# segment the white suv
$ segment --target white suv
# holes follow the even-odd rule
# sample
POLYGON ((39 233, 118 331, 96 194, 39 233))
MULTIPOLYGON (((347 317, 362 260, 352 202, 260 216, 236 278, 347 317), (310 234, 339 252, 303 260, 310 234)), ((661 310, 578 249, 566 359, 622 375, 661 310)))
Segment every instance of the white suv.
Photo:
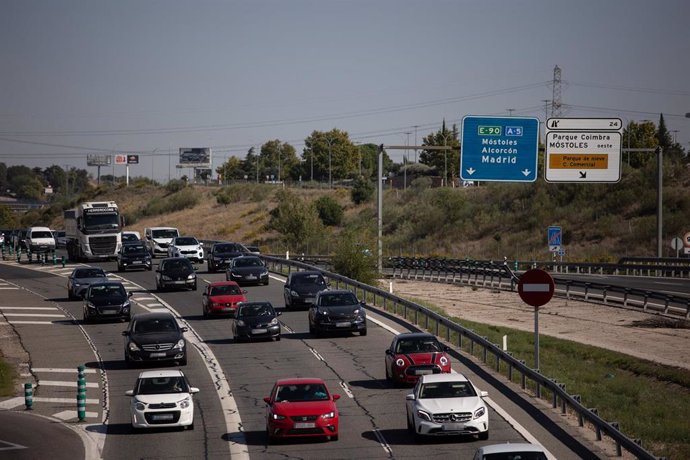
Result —
POLYGON ((185 257, 194 262, 201 263, 204 259, 203 243, 199 242, 196 238, 189 236, 174 237, 168 248, 168 257, 185 257))
POLYGON ((177 228, 171 227, 150 227, 145 229, 144 233, 145 243, 152 257, 159 255, 167 256, 168 252, 168 247, 172 241, 172 239, 179 236, 179 232, 177 228))

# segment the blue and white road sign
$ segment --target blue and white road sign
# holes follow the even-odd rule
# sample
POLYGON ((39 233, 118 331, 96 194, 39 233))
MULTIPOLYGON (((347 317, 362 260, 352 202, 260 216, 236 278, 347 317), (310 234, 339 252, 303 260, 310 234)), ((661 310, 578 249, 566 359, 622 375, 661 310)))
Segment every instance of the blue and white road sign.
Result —
POLYGON ((462 123, 462 136, 460 162, 460 178, 464 180, 487 181, 523 182, 534 182, 537 177, 538 144, 539 122, 538 118, 524 117, 494 117, 464 116, 462 123))
POLYGON ((562 232, 560 226, 549 226, 548 229, 547 235, 549 250, 551 252, 556 252, 560 251, 562 243, 562 232))

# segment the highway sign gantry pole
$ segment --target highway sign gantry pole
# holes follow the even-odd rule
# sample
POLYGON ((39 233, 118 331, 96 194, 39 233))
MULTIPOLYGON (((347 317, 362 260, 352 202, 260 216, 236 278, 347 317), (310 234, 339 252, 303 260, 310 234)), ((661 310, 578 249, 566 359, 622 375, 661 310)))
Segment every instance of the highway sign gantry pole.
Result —
POLYGON ((538 315, 539 307, 549 302, 554 294, 555 288, 555 284, 553 279, 549 273, 541 269, 532 269, 523 273, 520 278, 518 285, 518 292, 522 300, 529 305, 534 306, 535 320, 535 341, 535 370, 539 370, 540 363, 539 360, 539 342, 538 315))

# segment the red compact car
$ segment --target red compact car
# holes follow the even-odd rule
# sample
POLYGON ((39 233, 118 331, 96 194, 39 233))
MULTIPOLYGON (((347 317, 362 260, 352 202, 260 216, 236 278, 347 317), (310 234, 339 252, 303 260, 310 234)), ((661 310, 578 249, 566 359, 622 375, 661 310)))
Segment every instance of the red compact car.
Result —
POLYGON ((337 394, 330 394, 323 380, 316 378, 297 378, 291 379, 277 380, 269 397, 263 398, 267 405, 266 414, 266 427, 269 443, 278 438, 311 437, 326 437, 331 440, 338 440, 339 413, 335 403, 341 396, 337 394))
POLYGON ((442 345, 434 335, 427 333, 403 333, 396 336, 385 353, 385 371, 387 380, 402 384, 415 384, 421 375, 445 373, 451 373, 451 364, 449 356, 447 355, 448 347, 442 345))
POLYGON ((213 315, 229 315, 234 316, 236 312, 238 303, 246 301, 245 295, 247 291, 240 288, 238 284, 232 281, 213 282, 208 284, 202 295, 202 306, 204 318, 213 315))

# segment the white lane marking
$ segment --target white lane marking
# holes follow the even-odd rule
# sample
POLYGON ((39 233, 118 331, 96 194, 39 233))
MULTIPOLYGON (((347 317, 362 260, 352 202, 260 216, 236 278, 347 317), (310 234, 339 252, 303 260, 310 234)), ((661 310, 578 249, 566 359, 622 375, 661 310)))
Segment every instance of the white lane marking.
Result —
POLYGON ((24 404, 26 402, 25 401, 24 397, 16 397, 1 401, 0 402, 0 409, 6 409, 10 410, 20 406, 24 404))
POLYGON ((156 298, 155 297, 147 296, 138 296, 133 299, 138 302, 146 300, 156 300, 156 298))
POLYGON ((12 307, 0 306, 0 310, 19 310, 40 311, 54 311, 59 310, 55 307, 12 307))
MULTIPOLYGON (((40 373, 44 372, 49 373, 77 373, 79 369, 73 368, 31 368, 31 372, 40 373)), ((84 373, 91 374, 95 374, 98 372, 94 369, 89 369, 84 369, 84 373)))
MULTIPOLYGON (((66 421, 72 419, 77 419, 78 415, 76 410, 68 410, 59 412, 52 415, 52 416, 61 420, 66 421)), ((85 411, 85 418, 98 418, 98 412, 85 411)))
POLYGON ((10 324, 15 324, 20 325, 18 324, 33 325, 52 325, 55 323, 48 321, 6 321, 10 324))
POLYGON ((319 360, 325 362, 325 359, 320 355, 316 349, 309 347, 309 349, 314 356, 319 360))
MULTIPOLYGON (((33 402, 44 403, 57 403, 76 404, 76 398, 61 398, 39 397, 33 397, 33 402)), ((96 404, 94 405, 100 404, 100 399, 86 398, 86 404, 96 404)))
POLYGON ((345 393, 346 393, 349 398, 354 399, 354 395, 347 385, 344 381, 340 381, 339 383, 345 393))
POLYGON ((17 450, 26 449, 27 447, 18 444, 3 440, 0 440, 1 445, 6 445, 6 447, 0 447, 0 451, 4 451, 17 450))
POLYGON ((4 316, 9 317, 32 317, 55 318, 67 318, 63 315, 57 314, 52 314, 20 313, 4 313, 4 316))
POLYGON ((374 429, 373 431, 377 438, 384 451, 386 451, 389 456, 392 456, 392 449, 378 429, 374 429))
MULTIPOLYGON (((72 387, 77 388, 78 382, 74 381, 63 381, 41 380, 39 378, 38 383, 39 386, 49 386, 72 387)), ((96 383, 90 382, 86 382, 85 384, 87 388, 97 388, 100 386, 96 383)))
POLYGON ((0 286, 0 290, 16 290, 20 289, 18 287, 6 286, 0 286))

